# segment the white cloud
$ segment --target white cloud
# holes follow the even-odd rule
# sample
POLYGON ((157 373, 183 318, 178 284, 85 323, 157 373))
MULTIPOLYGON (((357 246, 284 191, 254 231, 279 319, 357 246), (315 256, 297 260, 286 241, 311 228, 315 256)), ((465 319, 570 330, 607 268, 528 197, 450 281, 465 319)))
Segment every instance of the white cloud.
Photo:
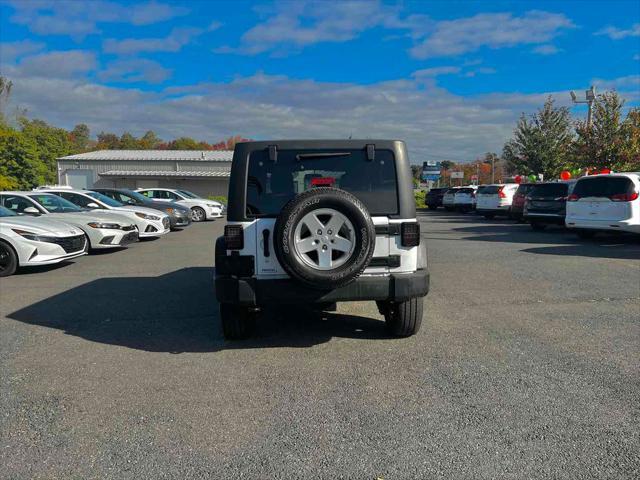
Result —
POLYGON ((621 29, 611 26, 606 27, 599 31, 594 34, 597 35, 603 35, 608 37, 614 40, 618 40, 623 39, 629 37, 635 37, 640 36, 640 22, 632 25, 630 29, 621 29))
POLYGON ((5 63, 11 63, 20 57, 41 51, 45 48, 45 44, 41 42, 36 42, 29 40, 20 40, 22 41, 6 42, 0 42, 0 62, 5 63))
POLYGON ((412 77, 418 78, 421 77, 433 77, 443 75, 460 73, 461 68, 456 66, 441 66, 439 67, 435 67, 423 69, 416 71, 412 73, 412 77))
POLYGON ((70 78, 82 76, 96 69, 96 58, 94 53, 80 50, 70 50, 68 51, 56 51, 34 55, 25 58, 19 63, 18 68, 21 75, 37 77, 60 78, 70 78))
POLYGON ((178 27, 173 29, 167 37, 161 38, 133 38, 118 40, 120 39, 106 39, 103 43, 103 49, 105 53, 124 54, 133 54, 143 52, 176 52, 180 50, 195 38, 205 32, 201 29, 192 27, 178 27))
POLYGON ((532 49, 532 52, 537 54, 544 55, 553 55, 563 51, 554 45, 550 44, 544 44, 542 45, 536 46, 536 47, 532 49))
MULTIPOLYGON (((500 94, 461 97, 436 86, 416 80, 398 80, 365 85, 290 79, 286 77, 261 74, 239 78, 229 83, 207 83, 168 88, 158 93, 146 92, 133 88, 112 88, 84 81, 27 75, 17 67, 12 76, 14 82, 13 101, 28 110, 30 115, 69 128, 80 122, 88 123, 93 132, 105 131, 143 133, 150 128, 166 139, 187 135, 212 141, 237 133, 252 138, 287 137, 328 138, 332 137, 399 138, 407 141, 414 163, 438 156, 444 159, 469 160, 486 151, 499 151, 510 134, 521 111, 532 111, 542 105, 548 92, 536 94, 500 94)), ((563 92, 562 98, 568 105, 569 97, 563 92)))
POLYGON ((419 34, 430 21, 423 15, 410 15, 401 19, 398 7, 385 5, 378 1, 353 0, 337 2, 313 2, 309 1, 289 2, 281 2, 273 9, 267 9, 267 19, 250 29, 242 35, 239 47, 224 46, 215 50, 220 53, 256 54, 268 51, 280 52, 285 51, 298 50, 310 45, 326 42, 343 42, 355 38, 366 30, 379 27, 409 31, 411 36, 419 34))
POLYGON ((127 59, 117 60, 108 64, 105 70, 98 73, 98 78, 103 81, 107 81, 129 83, 144 82, 154 84, 161 83, 171 76, 172 70, 165 68, 157 62, 147 59, 133 58, 127 59))
POLYGON ((67 35, 80 40, 90 34, 100 33, 98 23, 127 23, 135 25, 146 25, 164 21, 186 14, 188 10, 181 6, 154 1, 130 5, 124 5, 106 0, 9 0, 9 4, 14 8, 15 12, 11 19, 15 23, 26 26, 31 32, 43 35, 67 35))
POLYGON ((541 11, 530 11, 519 17, 515 16, 509 13, 484 13, 470 17, 438 22, 433 32, 429 34, 411 49, 411 53, 414 57, 423 59, 435 57, 457 55, 478 50, 483 47, 496 48, 512 47, 521 44, 540 44, 547 43, 558 35, 562 30, 575 27, 573 22, 563 14, 552 13, 541 11))

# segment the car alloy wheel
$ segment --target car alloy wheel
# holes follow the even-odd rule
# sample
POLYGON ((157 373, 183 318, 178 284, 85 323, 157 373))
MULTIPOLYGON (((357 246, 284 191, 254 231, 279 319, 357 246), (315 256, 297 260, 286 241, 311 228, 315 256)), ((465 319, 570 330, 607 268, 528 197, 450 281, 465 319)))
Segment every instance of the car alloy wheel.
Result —
POLYGON ((17 267, 17 257, 15 253, 11 247, 4 243, 0 241, 0 277, 4 277, 12 275, 15 271, 17 267))
POLYGON ((193 207, 191 211, 191 215, 192 221, 196 222, 200 222, 205 220, 206 218, 206 214, 204 210, 200 207, 193 207))

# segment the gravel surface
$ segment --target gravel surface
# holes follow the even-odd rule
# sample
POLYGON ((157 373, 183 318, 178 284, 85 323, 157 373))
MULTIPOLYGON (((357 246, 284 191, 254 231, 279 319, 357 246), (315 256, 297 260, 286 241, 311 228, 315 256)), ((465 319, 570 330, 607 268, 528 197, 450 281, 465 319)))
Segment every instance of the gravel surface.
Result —
POLYGON ((213 288, 213 242, 223 229, 223 221, 200 224, 158 240, 139 243, 125 250, 86 256, 66 265, 30 270, 0 281, 0 479, 283 478, 419 479, 424 478, 639 478, 640 468, 640 242, 628 237, 603 237, 584 242, 556 227, 540 233, 504 220, 486 221, 469 215, 421 213, 424 240, 428 242, 432 284, 421 332, 408 340, 387 338, 373 302, 341 304, 337 313, 318 315, 298 309, 264 315, 255 339, 229 344, 222 339, 213 288))

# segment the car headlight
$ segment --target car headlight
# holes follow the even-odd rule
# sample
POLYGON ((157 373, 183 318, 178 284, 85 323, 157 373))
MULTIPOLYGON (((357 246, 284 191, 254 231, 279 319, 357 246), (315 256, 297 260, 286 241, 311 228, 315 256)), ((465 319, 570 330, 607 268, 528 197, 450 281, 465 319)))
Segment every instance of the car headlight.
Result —
POLYGON ((165 212, 169 214, 173 214, 175 210, 173 209, 175 208, 170 207, 165 209, 165 212))
POLYGON ((135 212, 136 216, 148 220, 154 220, 156 221, 160 219, 160 217, 143 213, 139 212, 135 212))
POLYGON ((41 236, 38 235, 31 232, 26 231, 18 229, 12 229, 15 233, 29 240, 36 241, 43 241, 41 236))
POLYGON ((92 222, 91 222, 87 225, 93 228, 100 229, 121 229, 121 225, 114 223, 92 222))
POLYGON ((216 204, 209 204, 208 202, 207 206, 210 207, 216 208, 220 208, 220 205, 216 204))

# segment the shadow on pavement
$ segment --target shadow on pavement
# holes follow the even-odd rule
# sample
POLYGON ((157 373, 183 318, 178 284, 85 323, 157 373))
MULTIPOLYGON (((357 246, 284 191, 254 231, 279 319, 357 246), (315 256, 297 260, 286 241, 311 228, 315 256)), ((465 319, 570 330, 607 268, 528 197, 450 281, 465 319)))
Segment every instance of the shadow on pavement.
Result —
POLYGON ((30 324, 59 329, 69 334, 95 342, 154 352, 211 352, 227 349, 283 347, 306 347, 327 342, 333 337, 387 339, 382 321, 356 316, 326 313, 315 314, 293 307, 285 313, 272 312, 261 316, 255 338, 239 342, 227 342, 223 339, 213 281, 214 269, 206 267, 191 267, 157 277, 126 277, 97 279, 9 314, 9 318, 30 324))

